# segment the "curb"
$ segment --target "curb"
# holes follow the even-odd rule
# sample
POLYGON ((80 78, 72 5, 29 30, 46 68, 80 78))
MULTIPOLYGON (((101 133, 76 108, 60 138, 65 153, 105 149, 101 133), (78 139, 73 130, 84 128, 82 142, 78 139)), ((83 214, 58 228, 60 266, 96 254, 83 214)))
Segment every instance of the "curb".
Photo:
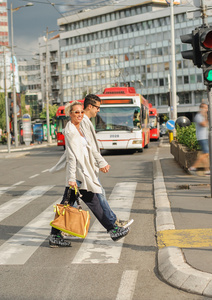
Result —
MULTIPOLYGON (((38 148, 42 148, 47 147, 56 146, 57 144, 55 141, 54 143, 48 144, 49 143, 43 144, 33 145, 24 147, 24 145, 21 149, 20 147, 18 148, 10 149, 11 152, 15 152, 24 151, 28 150, 28 151, 32 149, 38 148)), ((7 153, 8 155, 8 149, 4 148, 6 149, 2 149, 1 148, 0 153, 7 153)))
MULTIPOLYGON (((171 285, 178 288, 188 292, 197 294, 209 297, 212 297, 212 274, 200 271, 188 265, 185 259, 181 249, 177 247, 165 247, 158 250, 158 269, 159 273, 163 279, 171 285)), ((161 166, 160 160, 155 160, 153 163, 153 169, 154 177, 153 181, 154 189, 154 196, 156 211, 156 231, 168 230, 175 229, 174 221, 172 217, 170 203, 167 194, 161 166)))
POLYGON ((15 153, 10 153, 2 154, 0 155, 0 159, 4 159, 15 158, 22 157, 28 155, 30 155, 30 152, 17 152, 15 153))

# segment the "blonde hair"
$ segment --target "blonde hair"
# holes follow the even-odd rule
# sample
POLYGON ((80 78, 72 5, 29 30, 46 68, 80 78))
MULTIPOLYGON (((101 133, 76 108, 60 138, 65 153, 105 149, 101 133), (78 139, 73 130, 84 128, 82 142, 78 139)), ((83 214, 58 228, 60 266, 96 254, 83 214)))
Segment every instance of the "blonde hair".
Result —
POLYGON ((71 103, 67 103, 65 106, 65 115, 68 116, 69 116, 70 112, 72 111, 72 107, 76 105, 80 105, 82 106, 84 105, 80 102, 75 100, 76 101, 74 101, 71 103))

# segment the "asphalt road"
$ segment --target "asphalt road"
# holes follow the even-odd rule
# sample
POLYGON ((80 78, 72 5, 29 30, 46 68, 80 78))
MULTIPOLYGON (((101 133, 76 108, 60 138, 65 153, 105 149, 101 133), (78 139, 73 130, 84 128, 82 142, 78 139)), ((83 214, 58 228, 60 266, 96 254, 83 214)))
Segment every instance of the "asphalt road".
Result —
POLYGON ((51 174, 47 171, 56 163, 63 152, 62 148, 55 147, 31 150, 28 156, 12 159, 0 159, 1 168, 0 183, 0 300, 52 300, 56 299, 91 300, 148 300, 157 299, 186 300, 207 299, 201 296, 193 295, 171 287, 161 280, 157 271, 157 248, 155 236, 153 192, 153 167, 152 163, 156 155, 163 155, 162 151, 158 151, 158 142, 151 142, 149 149, 144 149, 144 153, 124 152, 103 152, 105 158, 111 166, 109 174, 101 174, 100 178, 110 203, 119 218, 133 218, 134 222, 128 235, 117 243, 113 242, 103 228, 92 215, 89 234, 85 240, 73 239, 71 248, 59 248, 53 249, 48 247, 49 222, 53 217, 53 204, 59 202, 64 191, 65 171, 51 174))

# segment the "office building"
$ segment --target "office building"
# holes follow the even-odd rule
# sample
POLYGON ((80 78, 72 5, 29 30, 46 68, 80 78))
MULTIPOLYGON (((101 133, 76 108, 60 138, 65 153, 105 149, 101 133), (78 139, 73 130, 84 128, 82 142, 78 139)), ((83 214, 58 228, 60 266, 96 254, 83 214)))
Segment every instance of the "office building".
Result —
MULTIPOLYGON (((163 0, 133 0, 116 2, 103 7, 98 7, 68 14, 58 20, 58 26, 66 30, 60 34, 60 44, 62 71, 62 77, 64 102, 76 99, 80 99, 87 93, 102 93, 104 88, 116 85, 124 86, 125 84, 135 87, 136 91, 148 99, 153 106, 157 108, 160 114, 169 114, 167 94, 169 90, 168 86, 169 76, 171 77, 171 35, 170 6, 163 0)), ((185 4, 174 6, 175 40, 176 64, 176 85, 178 106, 177 107, 178 115, 186 115, 192 119, 202 99, 207 99, 206 88, 203 83, 202 70, 195 67, 191 61, 182 59, 181 51, 188 47, 180 41, 180 35, 191 33, 194 28, 199 27, 202 23, 201 18, 195 19, 187 19, 186 11, 194 7, 185 4)), ((211 22, 211 16, 207 21, 211 22)))
POLYGON ((55 36, 46 40, 46 37, 39 38, 39 45, 40 67, 41 85, 43 104, 42 102, 43 108, 46 104, 47 90, 48 94, 49 104, 54 105, 52 104, 62 105, 63 101, 62 94, 61 78, 60 73, 61 72, 60 59, 59 42, 60 36, 59 34, 55 36))
POLYGON ((39 118, 39 114, 42 109, 42 98, 41 87, 40 66, 40 62, 39 57, 35 59, 27 60, 23 59, 18 61, 19 76, 20 88, 20 92, 25 94, 25 102, 26 106, 30 105, 32 110, 32 114, 31 118, 34 119, 39 118))

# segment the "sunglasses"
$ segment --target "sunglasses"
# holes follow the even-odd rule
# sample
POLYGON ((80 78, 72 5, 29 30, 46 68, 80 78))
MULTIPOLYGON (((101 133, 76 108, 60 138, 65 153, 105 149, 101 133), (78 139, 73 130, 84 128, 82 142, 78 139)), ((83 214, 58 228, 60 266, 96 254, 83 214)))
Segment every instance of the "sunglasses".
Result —
POLYGON ((77 115, 82 114, 84 114, 84 110, 80 111, 79 110, 75 111, 70 111, 73 113, 77 115))
POLYGON ((97 110, 100 110, 100 106, 94 105, 92 103, 92 106, 97 108, 97 110))

